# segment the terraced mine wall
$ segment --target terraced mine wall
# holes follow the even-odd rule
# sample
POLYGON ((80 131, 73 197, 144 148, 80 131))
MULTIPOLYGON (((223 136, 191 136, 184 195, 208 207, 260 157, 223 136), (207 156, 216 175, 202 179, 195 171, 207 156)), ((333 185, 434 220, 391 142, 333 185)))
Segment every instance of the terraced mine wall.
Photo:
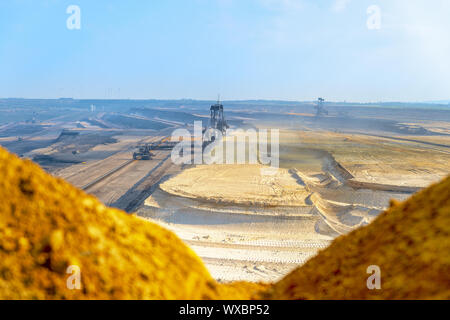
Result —
POLYGON ((348 179, 347 184, 351 187, 357 189, 367 189, 383 191, 397 192, 404 193, 414 193, 423 189, 419 187, 401 186, 384 184, 374 183, 359 181, 352 179, 348 179))
POLYGON ((336 178, 345 180, 346 181, 340 181, 355 189, 366 189, 384 191, 406 193, 414 193, 421 190, 421 187, 405 186, 392 185, 360 181, 356 180, 356 178, 343 166, 329 153, 328 162, 329 170, 335 174, 336 178))

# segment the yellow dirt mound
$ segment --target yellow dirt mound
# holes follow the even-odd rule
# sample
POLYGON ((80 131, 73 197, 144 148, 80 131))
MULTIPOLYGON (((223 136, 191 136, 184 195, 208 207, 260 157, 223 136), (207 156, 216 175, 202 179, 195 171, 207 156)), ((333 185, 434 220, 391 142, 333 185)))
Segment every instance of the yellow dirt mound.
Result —
POLYGON ((301 267, 295 270, 271 288, 265 297, 275 299, 450 299, 450 176, 447 179, 420 192, 403 203, 391 202, 391 207, 368 226, 358 229, 347 235, 335 239, 331 245, 301 267), (374 269, 366 270, 370 266, 378 266, 380 271, 381 289, 368 290, 367 281, 371 284, 377 284, 372 276, 376 275, 374 269))
POLYGON ((96 199, 78 190, 62 180, 50 176, 30 161, 23 161, 0 148, 0 299, 180 299, 249 298, 263 287, 256 284, 247 286, 226 286, 217 284, 211 277, 198 257, 172 233, 158 226, 115 209, 107 208, 96 199), (78 279, 82 281, 77 290, 78 279))

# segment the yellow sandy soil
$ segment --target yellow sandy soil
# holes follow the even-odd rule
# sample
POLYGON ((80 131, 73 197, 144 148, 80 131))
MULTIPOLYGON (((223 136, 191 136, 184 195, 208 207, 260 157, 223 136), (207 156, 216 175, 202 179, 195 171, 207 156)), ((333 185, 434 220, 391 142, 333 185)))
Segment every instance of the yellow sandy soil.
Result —
MULTIPOLYGON (((256 284, 245 284, 246 290, 239 289, 237 285, 229 286, 220 285, 215 282, 194 252, 190 249, 174 234, 155 224, 144 221, 119 210, 106 207, 95 198, 84 193, 63 180, 52 177, 30 161, 24 161, 0 148, 0 299, 201 299, 235 297, 250 298, 248 294, 263 287, 256 284), (67 285, 73 272, 72 266, 79 268, 80 289, 74 289, 67 285)), ((77 284, 75 278, 71 284, 77 284)))

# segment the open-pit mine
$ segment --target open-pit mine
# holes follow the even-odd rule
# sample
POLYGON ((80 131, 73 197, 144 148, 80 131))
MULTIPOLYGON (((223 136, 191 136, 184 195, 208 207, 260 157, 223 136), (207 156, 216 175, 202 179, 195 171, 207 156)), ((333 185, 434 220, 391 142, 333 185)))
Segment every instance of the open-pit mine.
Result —
MULTIPOLYGON (((40 108, 32 121, 26 118, 26 101, 15 106, 15 113, 23 113, 24 120, 0 123, 0 144, 20 157, 32 159, 48 172, 95 196, 106 205, 122 209, 173 231, 201 258, 213 277, 220 282, 239 280, 272 282, 278 280, 328 246, 337 237, 369 224, 395 200, 402 200, 450 174, 450 113, 447 108, 427 110, 422 106, 411 106, 411 112, 385 106, 334 104, 326 105, 327 113, 318 112, 316 103, 272 104, 264 102, 229 102, 221 109, 211 102, 185 101, 181 110, 179 101, 70 101, 53 101, 49 108, 45 101, 39 101, 40 108), (173 148, 178 141, 171 141, 172 133, 178 129, 193 130, 194 121, 201 121, 204 128, 215 126, 223 133, 224 143, 249 130, 277 129, 279 133, 278 167, 268 173, 269 165, 260 162, 197 164, 176 164, 173 160, 173 148), (222 112, 220 121, 212 124, 213 111, 222 112), (60 110, 56 115, 51 108, 60 110)), ((13 103, 2 99, 1 107, 13 103)))

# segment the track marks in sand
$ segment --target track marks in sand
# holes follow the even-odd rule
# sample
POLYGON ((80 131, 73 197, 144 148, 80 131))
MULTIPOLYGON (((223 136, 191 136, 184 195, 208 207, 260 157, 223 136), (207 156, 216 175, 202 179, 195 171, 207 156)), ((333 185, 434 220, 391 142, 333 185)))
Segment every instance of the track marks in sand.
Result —
POLYGON ((304 263, 321 249, 328 246, 331 239, 321 236, 311 238, 311 234, 303 232, 297 229, 295 223, 289 226, 285 225, 280 226, 279 231, 268 232, 267 226, 261 225, 252 227, 244 225, 233 225, 226 227, 183 225, 159 222, 162 226, 175 232, 203 261, 213 277, 218 280, 223 282, 239 280, 256 281, 274 281, 284 276, 294 268, 304 263))

